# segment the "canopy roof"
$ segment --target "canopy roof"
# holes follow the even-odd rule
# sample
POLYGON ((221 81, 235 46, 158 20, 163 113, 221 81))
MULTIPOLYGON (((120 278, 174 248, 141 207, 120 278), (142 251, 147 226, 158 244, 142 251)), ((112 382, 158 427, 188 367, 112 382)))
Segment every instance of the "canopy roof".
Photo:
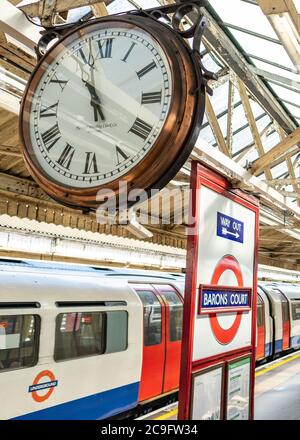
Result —
MULTIPOLYGON (((300 177, 299 173, 300 159, 300 39, 299 0, 210 0, 203 11, 208 19, 208 26, 201 49, 204 66, 216 73, 218 80, 210 84, 215 94, 207 99, 206 114, 199 139, 189 160, 168 187, 185 186, 189 178, 191 159, 197 158, 208 163, 235 180, 237 186, 260 195, 262 204, 260 254, 261 262, 300 269, 300 177)), ((18 132, 19 101, 36 60, 33 48, 37 41, 40 28, 34 25, 47 26, 53 22, 73 22, 83 17, 117 13, 136 8, 149 8, 174 2, 170 0, 108 0, 104 2, 85 0, 58 0, 54 2, 4 0, 2 8, 4 12, 0 18, 0 198, 9 202, 2 204, 1 213, 24 216, 44 221, 46 216, 40 217, 39 207, 61 212, 63 218, 82 218, 82 214, 59 206, 49 199, 33 181, 25 167, 19 147, 18 132), (34 209, 26 208, 22 205, 33 205, 34 209), (17 18, 19 26, 15 25, 17 18)), ((146 227, 154 234, 150 241, 162 243, 158 238, 161 234, 171 237, 172 245, 185 246, 185 225, 162 225, 146 227)), ((158 203, 156 215, 163 224, 163 214, 158 203)), ((74 221, 74 225, 86 228, 86 222, 74 221)), ((55 214, 49 222, 59 223, 55 214)), ((122 231, 116 228, 113 233, 123 235, 122 231)), ((94 225, 101 232, 106 232, 98 226, 94 225)))

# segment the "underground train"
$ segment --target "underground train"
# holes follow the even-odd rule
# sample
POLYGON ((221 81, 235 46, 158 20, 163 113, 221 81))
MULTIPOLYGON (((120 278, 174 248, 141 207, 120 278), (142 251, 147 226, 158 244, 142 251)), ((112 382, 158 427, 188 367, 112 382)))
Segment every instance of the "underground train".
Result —
MULTIPOLYGON (((160 405, 174 401, 178 387, 182 329, 184 275, 149 271, 106 268, 90 266, 23 260, 0 259, 1 292, 0 301, 0 419, 82 419, 126 418, 136 416, 149 411, 160 405)), ((258 286, 257 321, 257 361, 274 358, 284 352, 300 347, 300 286, 283 284, 263 283, 258 286)))

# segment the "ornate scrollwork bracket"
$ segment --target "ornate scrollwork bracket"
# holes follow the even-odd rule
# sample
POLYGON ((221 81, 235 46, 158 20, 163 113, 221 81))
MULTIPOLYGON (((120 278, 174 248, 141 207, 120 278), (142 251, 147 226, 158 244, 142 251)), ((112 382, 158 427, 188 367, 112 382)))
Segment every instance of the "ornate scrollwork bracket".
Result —
MULTIPOLYGON (((205 68, 203 64, 200 49, 202 39, 207 23, 207 21, 201 9, 207 5, 207 0, 193 0, 189 1, 183 0, 178 0, 176 3, 149 9, 136 9, 125 13, 115 14, 115 16, 120 16, 125 14, 142 16, 150 18, 172 28, 174 32, 184 39, 193 39, 192 47, 188 46, 189 51, 194 59, 197 72, 200 82, 200 86, 205 88, 208 94, 212 95, 212 91, 208 85, 208 81, 217 79, 216 75, 205 68)), ((54 40, 63 37, 66 33, 88 21, 93 21, 89 15, 84 19, 82 19, 77 22, 64 25, 60 25, 53 27, 49 27, 44 31, 36 49, 38 60, 46 53, 50 42, 54 40)))
POLYGON ((195 65, 199 69, 198 73, 201 80, 201 84, 205 87, 207 92, 212 95, 212 91, 208 85, 208 80, 217 80, 217 76, 212 72, 206 69, 202 61, 200 50, 202 38, 207 24, 207 20, 201 9, 207 5, 207 0, 196 0, 190 1, 182 0, 178 0, 178 2, 173 4, 145 10, 138 10, 130 11, 130 14, 133 14, 143 16, 147 16, 170 25, 174 31, 184 39, 193 39, 192 48, 192 54, 196 62, 195 65))

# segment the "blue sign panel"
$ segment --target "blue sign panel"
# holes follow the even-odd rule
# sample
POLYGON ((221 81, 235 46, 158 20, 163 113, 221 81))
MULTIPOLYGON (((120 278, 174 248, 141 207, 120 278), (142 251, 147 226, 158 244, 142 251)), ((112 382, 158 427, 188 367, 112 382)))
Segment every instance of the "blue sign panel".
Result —
POLYGON ((228 311, 249 310, 251 306, 251 289, 243 288, 229 288, 206 286, 201 286, 200 290, 199 313, 212 313, 228 311))
POLYGON ((244 242, 244 223, 241 221, 219 212, 217 212, 217 236, 228 239, 234 241, 242 243, 244 242))

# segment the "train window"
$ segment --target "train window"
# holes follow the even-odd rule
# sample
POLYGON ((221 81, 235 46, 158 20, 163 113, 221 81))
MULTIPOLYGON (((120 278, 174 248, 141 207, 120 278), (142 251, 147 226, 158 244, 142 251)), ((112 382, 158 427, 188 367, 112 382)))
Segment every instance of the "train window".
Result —
POLYGON ((62 313, 57 316, 56 325, 56 329, 55 350, 54 357, 56 361, 76 358, 99 354, 103 354, 105 350, 106 335, 105 331, 106 325, 106 313, 102 312, 83 312, 81 313, 62 313))
POLYGON ((56 335, 54 359, 58 361, 108 353, 123 351, 127 349, 128 329, 128 315, 126 311, 111 311, 107 312, 97 312, 65 313, 58 315, 56 323, 56 335))
POLYGON ((300 301, 293 301, 291 305, 292 309, 292 312, 293 320, 300 320, 300 301))
POLYGON ((289 321, 289 314, 288 301, 284 295, 283 295, 281 291, 277 289, 273 289, 274 292, 275 290, 278 294, 281 300, 282 304, 282 310, 283 322, 285 322, 289 321))
POLYGON ((157 345, 161 343, 162 337, 162 311, 160 302, 152 291, 146 291, 138 290, 137 292, 143 304, 144 308, 144 345, 147 346, 157 345))
POLYGON ((182 327, 183 309, 183 305, 178 296, 174 291, 164 291, 161 293, 167 302, 169 306, 169 311, 170 315, 169 326, 170 341, 172 342, 176 341, 181 340, 182 336, 182 327))
POLYGON ((263 302, 260 296, 258 294, 257 297, 257 325, 258 327, 262 327, 264 324, 263 307, 263 302))
POLYGON ((37 364, 38 358, 39 335, 40 323, 40 317, 36 315, 0 315, 0 372, 6 370, 31 367, 37 364))
POLYGON ((107 336, 106 349, 105 353, 113 353, 126 350, 127 348, 128 330, 127 332, 128 326, 128 313, 125 311, 112 311, 107 313, 107 336))

